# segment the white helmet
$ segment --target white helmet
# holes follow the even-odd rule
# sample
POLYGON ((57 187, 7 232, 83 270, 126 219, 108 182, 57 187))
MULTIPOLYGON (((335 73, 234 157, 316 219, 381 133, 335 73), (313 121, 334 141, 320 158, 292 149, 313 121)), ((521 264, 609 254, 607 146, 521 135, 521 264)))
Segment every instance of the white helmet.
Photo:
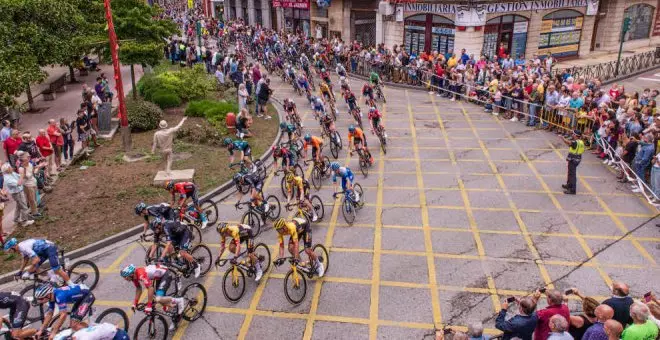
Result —
POLYGON ((340 79, 340 81, 343 81, 347 78, 345 76, 341 76, 340 79))

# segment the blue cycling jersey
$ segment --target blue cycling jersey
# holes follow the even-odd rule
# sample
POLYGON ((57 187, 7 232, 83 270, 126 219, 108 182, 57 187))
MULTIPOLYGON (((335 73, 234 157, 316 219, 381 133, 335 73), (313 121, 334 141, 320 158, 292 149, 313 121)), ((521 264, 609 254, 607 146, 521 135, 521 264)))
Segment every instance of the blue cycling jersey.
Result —
POLYGON ((296 126, 292 124, 286 124, 286 126, 283 130, 283 131, 288 133, 292 133, 296 131, 296 126))
POLYGON ((54 294, 54 301, 49 301, 48 306, 48 311, 54 311, 55 305, 56 303, 60 311, 67 311, 67 305, 75 303, 80 300, 90 292, 90 289, 86 286, 81 284, 77 284, 79 285, 66 286, 59 288, 54 289, 53 296, 54 294))
POLYGON ((244 151, 249 148, 249 145, 247 141, 241 140, 237 140, 232 142, 233 148, 230 150, 229 151, 232 156, 234 154, 232 153, 236 150, 237 151, 244 151))
POLYGON ((335 173, 333 173, 333 178, 332 176, 333 183, 337 181, 337 176, 341 177, 343 181, 344 180, 353 178, 353 174, 351 170, 349 168, 345 167, 340 167, 338 170, 339 174, 335 173))

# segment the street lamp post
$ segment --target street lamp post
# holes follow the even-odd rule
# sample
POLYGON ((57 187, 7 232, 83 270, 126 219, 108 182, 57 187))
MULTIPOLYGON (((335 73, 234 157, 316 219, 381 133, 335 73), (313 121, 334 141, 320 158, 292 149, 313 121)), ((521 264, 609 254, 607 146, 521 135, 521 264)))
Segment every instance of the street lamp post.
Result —
POLYGON ((131 143, 130 132, 128 124, 127 113, 125 102, 121 73, 119 57, 118 56, 118 48, 119 48, 112 17, 112 12, 110 2, 112 0, 104 0, 104 4, 108 29, 111 56, 113 65, 115 83, 119 105, 118 116, 120 120, 120 125, 124 150, 127 152, 131 150, 131 143))
POLYGON ((625 35, 629 29, 631 20, 628 16, 628 18, 624 18, 621 34, 620 40, 620 44, 617 61, 615 71, 615 77, 619 76, 619 71, 622 52, 624 41, 625 35))

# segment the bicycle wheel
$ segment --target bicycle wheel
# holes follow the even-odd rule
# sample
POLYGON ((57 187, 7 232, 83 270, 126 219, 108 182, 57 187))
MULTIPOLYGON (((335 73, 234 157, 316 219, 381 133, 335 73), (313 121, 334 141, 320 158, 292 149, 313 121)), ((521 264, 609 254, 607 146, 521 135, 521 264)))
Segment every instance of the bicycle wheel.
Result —
POLYGON ((259 174, 259 176, 263 181, 266 177, 266 168, 263 163, 260 159, 258 159, 254 161, 254 165, 255 165, 259 174))
POLYGON ((289 270, 284 279, 284 291, 286 299, 292 304, 296 305, 302 302, 306 295, 306 291, 307 285, 305 277, 301 273, 297 271, 295 276, 293 270, 289 270))
POLYGON ((94 289, 98 283, 100 275, 99 270, 97 266, 94 262, 87 260, 82 260, 75 263, 68 268, 67 272, 72 282, 77 283, 83 283, 88 286, 90 290, 94 289))
POLYGON ((323 264, 324 268, 324 272, 327 273, 329 269, 329 254, 326 248, 321 244, 317 244, 313 246, 313 251, 316 256, 321 263, 323 264))
MULTIPOLYGON (((218 208, 216 203, 211 200, 204 200, 200 205, 201 210, 206 216, 208 222, 207 226, 212 226, 216 224, 218 217, 218 208)), ((201 242, 201 238, 200 236, 200 240, 201 242)))
POLYGON ((388 153, 387 152, 386 147, 387 143, 386 142, 386 138, 382 135, 382 131, 380 135, 379 133, 379 139, 381 148, 384 154, 388 153))
POLYGON ((322 201, 318 195, 315 195, 311 196, 310 201, 316 214, 318 218, 317 222, 319 222, 323 219, 324 215, 324 206, 322 201))
POLYGON ((339 149, 343 149, 343 141, 342 141, 340 133, 337 131, 334 132, 335 139, 339 147, 339 149))
POLYGON ((231 302, 235 302, 239 301, 242 297, 245 291, 245 276, 242 270, 237 267, 231 266, 225 273, 223 277, 223 283, 222 290, 223 294, 227 300, 231 302))
POLYGON ((260 232, 261 224, 262 223, 260 218, 257 213, 254 213, 256 212, 250 210, 250 211, 246 212, 241 219, 241 223, 246 224, 252 227, 255 232, 255 235, 259 233, 260 232))
POLYGON ((352 205, 348 199, 344 199, 342 202, 342 213, 347 224, 352 225, 355 220, 356 216, 356 214, 355 210, 352 205))
POLYGON ((162 315, 152 315, 148 316, 145 316, 138 324, 134 333, 133 340, 137 340, 148 339, 155 340, 159 339, 166 340, 168 336, 168 325, 165 319, 162 315))
POLYGON ((322 185, 322 177, 321 172, 318 167, 314 167, 312 171, 311 177, 313 186, 317 191, 320 190, 320 189, 322 185))
MULTIPOLYGON (((359 183, 355 183, 353 187, 353 190, 358 193, 359 193, 359 200, 360 202, 364 202, 364 194, 363 189, 359 183)), ((353 201, 355 201, 354 198, 353 196, 353 201)))
POLYGON ((328 157, 326 156, 322 156, 323 166, 323 168, 322 175, 326 175, 329 174, 330 166, 330 161, 328 157))
POLYGON ((152 257, 149 256, 149 251, 150 253, 151 246, 146 249, 145 258, 145 264, 148 265, 152 264, 156 259, 158 259, 163 252, 164 248, 164 245, 160 243, 157 243, 155 251, 152 257))
MULTIPOLYGON (((286 198, 287 197, 286 180, 286 176, 283 176, 281 180, 281 189, 283 196, 284 197, 286 198)), ((295 186, 293 189, 293 193, 295 193, 295 186)), ((292 196, 296 197, 293 195, 292 195, 292 196)))
POLYGON ((255 246, 254 251, 256 256, 258 260, 261 264, 262 271, 264 274, 269 270, 271 262, 271 254, 269 248, 266 244, 262 243, 260 243, 255 246))
POLYGON ((30 308, 25 319, 30 323, 40 320, 43 320, 43 312, 44 308, 43 304, 38 304, 36 299, 34 299, 34 291, 36 287, 36 284, 31 284, 21 290, 19 294, 22 298, 30 302, 30 308))
POLYGON ((119 328, 125 330, 123 331, 128 331, 129 327, 129 320, 127 314, 122 309, 118 308, 109 308, 101 313, 96 319, 95 323, 99 323, 106 322, 115 325, 119 328))
POLYGON ((338 152, 340 148, 339 146, 333 137, 331 135, 330 140, 330 150, 332 155, 336 160, 338 157, 338 152))
POLYGON ((354 112, 354 117, 356 121, 360 128, 361 129, 363 129, 362 120, 359 112, 354 112))
POLYGON ((280 201, 277 197, 273 195, 269 195, 266 199, 266 201, 269 207, 269 210, 267 214, 267 218, 272 221, 273 221, 280 217, 281 209, 280 201))
POLYGON ((197 226, 192 224, 188 224, 188 228, 191 232, 191 244, 195 245, 203 243, 202 242, 202 234, 201 229, 197 226))
POLYGON ((210 250, 205 244, 200 244, 193 247, 192 251, 190 253, 196 262, 200 265, 201 271, 200 276, 206 275, 210 270, 213 264, 212 258, 212 254, 210 250))
POLYGON ((183 313, 182 318, 187 321, 194 321, 200 318, 204 314, 207 303, 207 294, 206 290, 203 285, 197 283, 193 283, 185 287, 181 296, 185 299, 186 303, 186 307, 183 313))
POLYGON ((366 178, 368 174, 368 166, 367 161, 362 157, 364 156, 360 155, 359 166, 362 173, 366 178))

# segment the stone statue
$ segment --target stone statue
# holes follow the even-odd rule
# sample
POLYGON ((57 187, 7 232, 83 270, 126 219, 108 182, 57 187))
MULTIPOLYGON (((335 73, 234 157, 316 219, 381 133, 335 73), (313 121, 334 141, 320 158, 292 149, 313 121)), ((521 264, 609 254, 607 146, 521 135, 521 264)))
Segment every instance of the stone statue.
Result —
POLYGON ((154 133, 153 143, 152 148, 152 153, 155 153, 157 148, 159 148, 163 156, 166 160, 166 169, 165 171, 169 174, 171 170, 172 163, 173 141, 175 133, 181 128, 187 117, 184 117, 177 126, 172 128, 168 128, 168 124, 165 120, 161 120, 159 124, 159 130, 154 133))

